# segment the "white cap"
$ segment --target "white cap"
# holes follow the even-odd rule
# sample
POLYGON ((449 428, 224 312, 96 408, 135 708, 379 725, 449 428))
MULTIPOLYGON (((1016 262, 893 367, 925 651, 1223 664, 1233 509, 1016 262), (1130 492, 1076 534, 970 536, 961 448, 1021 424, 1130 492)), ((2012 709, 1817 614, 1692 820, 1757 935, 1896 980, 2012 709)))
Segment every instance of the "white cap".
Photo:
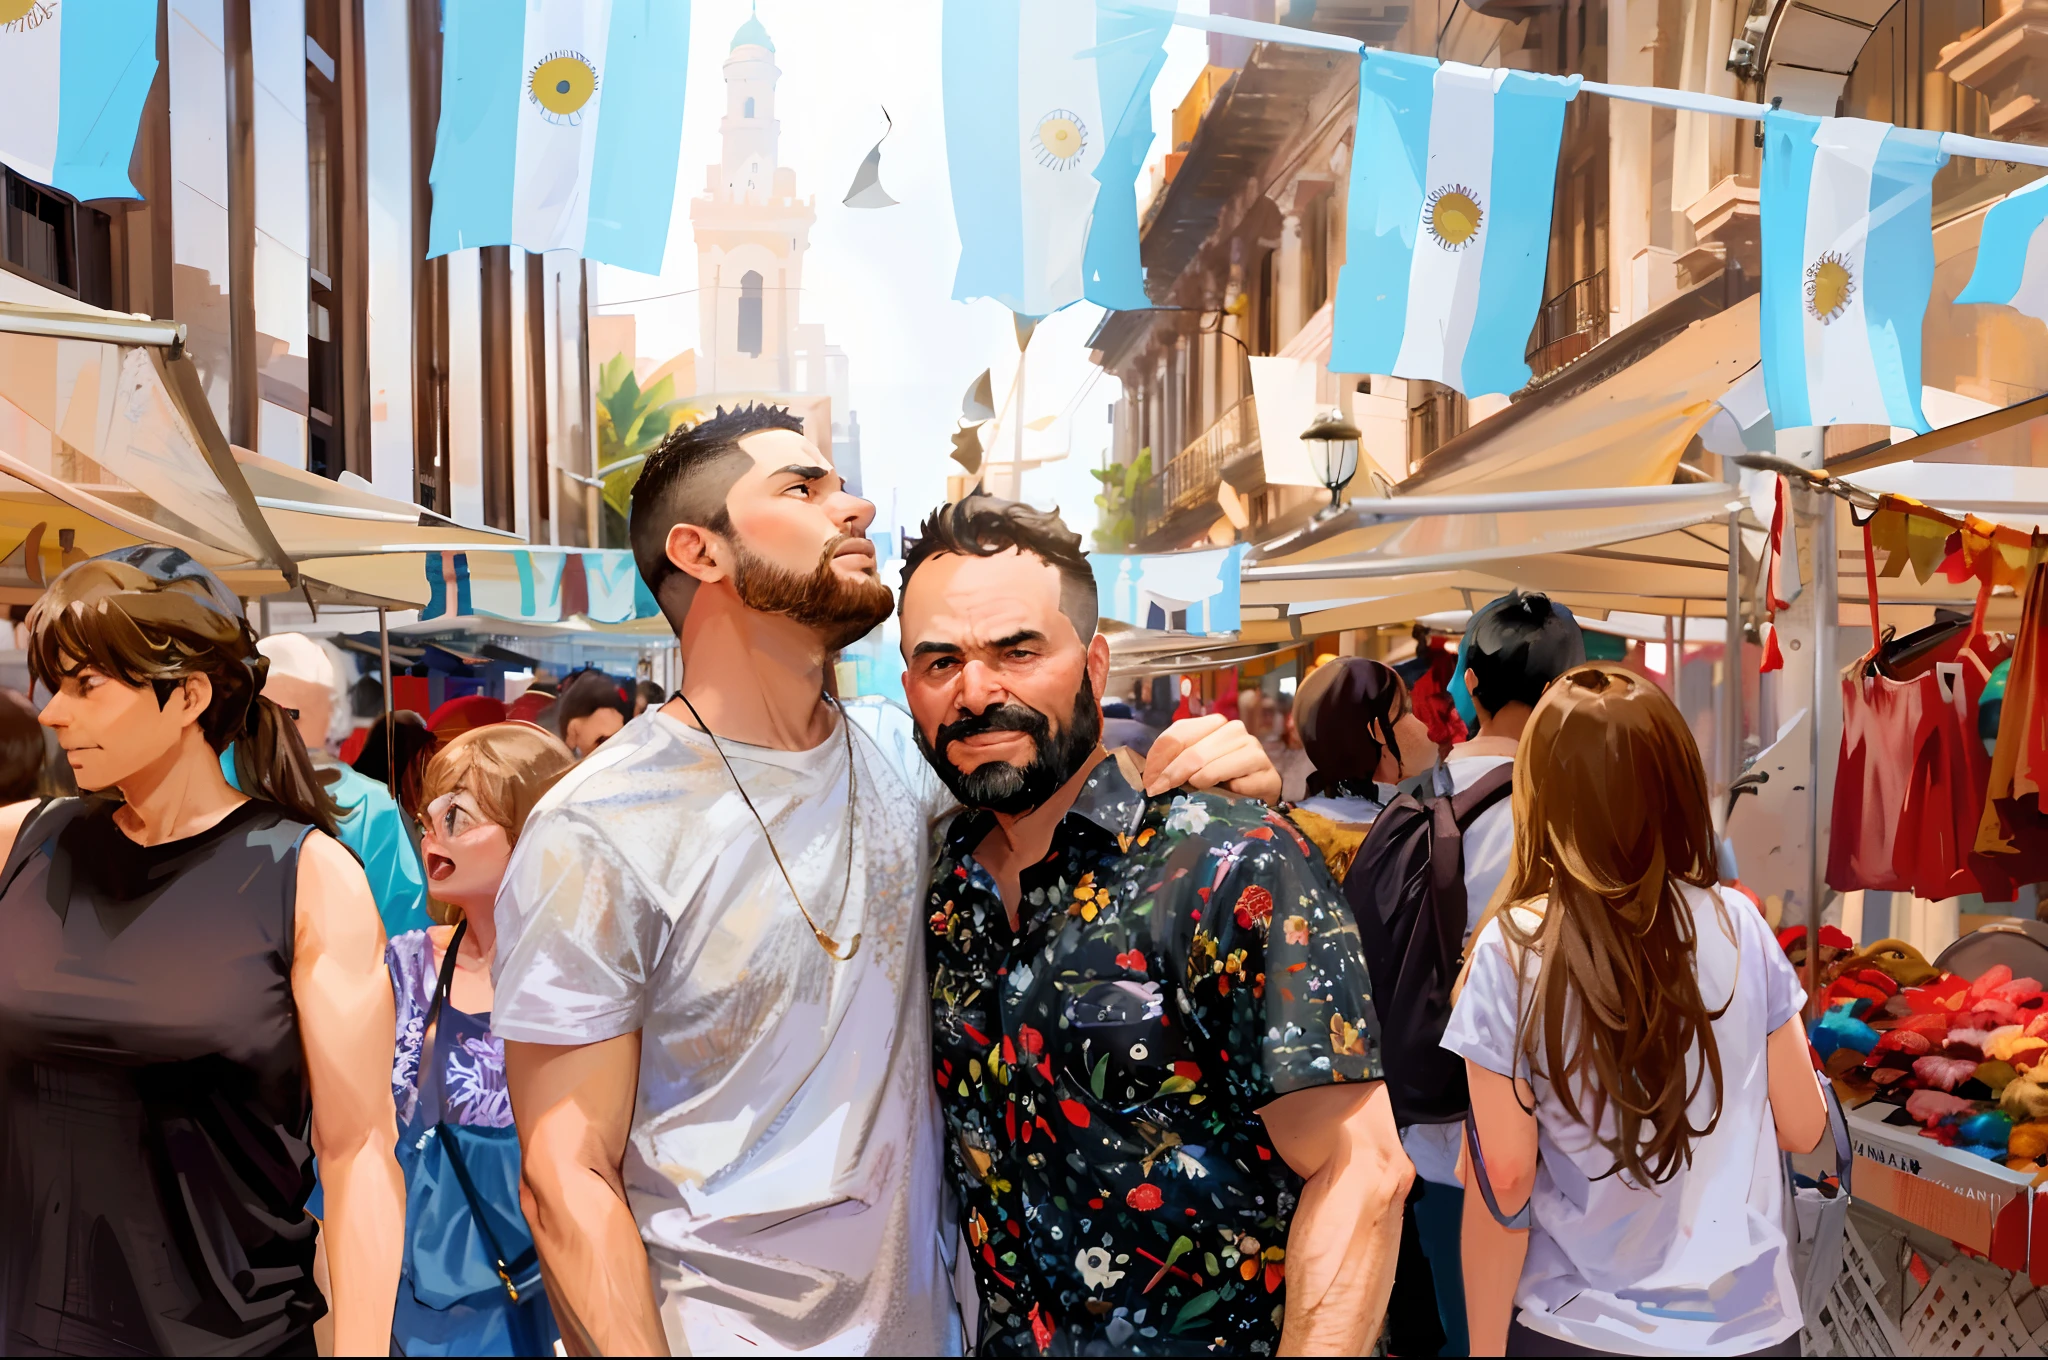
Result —
POLYGON ((328 689, 332 702, 329 741, 339 740, 347 736, 353 724, 347 665, 339 650, 328 643, 295 632, 275 634, 260 638, 257 644, 259 652, 270 660, 270 675, 293 679, 328 689))
POLYGON ((301 633, 280 633, 260 638, 257 644, 259 652, 270 661, 270 675, 294 679, 325 688, 332 688, 334 684, 334 669, 331 658, 318 642, 301 633))

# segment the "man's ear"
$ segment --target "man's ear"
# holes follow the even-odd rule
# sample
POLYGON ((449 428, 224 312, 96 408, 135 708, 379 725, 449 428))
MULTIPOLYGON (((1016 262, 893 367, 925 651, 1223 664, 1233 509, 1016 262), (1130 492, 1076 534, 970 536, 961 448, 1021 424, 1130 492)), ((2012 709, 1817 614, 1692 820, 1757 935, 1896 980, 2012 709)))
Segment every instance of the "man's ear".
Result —
POLYGON ((1099 704, 1106 697, 1110 659, 1109 646, 1106 636, 1098 632, 1088 646, 1086 666, 1090 684, 1099 704))
POLYGON ((730 573, 729 568, 722 560, 727 547, 719 536, 700 526, 680 522, 670 528, 665 544, 665 554, 672 565, 699 583, 708 583, 728 579, 730 573))
POLYGON ((204 673, 196 673, 181 678, 178 696, 183 708, 179 716, 181 727, 198 722, 207 709, 213 696, 213 687, 210 676, 204 673))

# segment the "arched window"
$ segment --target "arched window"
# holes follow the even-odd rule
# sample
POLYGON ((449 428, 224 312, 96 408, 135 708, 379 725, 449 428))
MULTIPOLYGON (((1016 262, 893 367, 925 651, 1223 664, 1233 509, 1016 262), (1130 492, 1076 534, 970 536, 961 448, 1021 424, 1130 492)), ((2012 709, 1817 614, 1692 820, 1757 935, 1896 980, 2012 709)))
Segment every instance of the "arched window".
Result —
POLYGON ((758 272, 750 270, 743 275, 741 282, 741 295, 738 312, 737 347, 739 351, 752 357, 758 357, 762 350, 762 306, 763 278, 758 272))
POLYGON ((743 109, 743 118, 748 119, 753 119, 756 115, 756 100, 752 97, 745 98, 743 109))

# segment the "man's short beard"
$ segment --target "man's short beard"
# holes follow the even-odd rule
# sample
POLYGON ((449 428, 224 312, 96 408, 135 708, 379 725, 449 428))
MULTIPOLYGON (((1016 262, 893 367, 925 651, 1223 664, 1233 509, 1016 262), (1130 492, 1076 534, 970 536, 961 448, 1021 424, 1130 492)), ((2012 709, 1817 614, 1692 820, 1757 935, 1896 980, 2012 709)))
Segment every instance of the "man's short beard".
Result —
POLYGON ((895 604, 891 590, 878 579, 864 575, 857 578, 838 573, 832 565, 836 552, 851 536, 841 534, 826 544, 816 569, 807 575, 792 572, 751 553, 735 535, 731 540, 735 553, 733 580, 736 593, 748 608, 765 613, 782 614, 820 634, 827 650, 837 650, 857 641, 890 615, 895 604))
POLYGON ((958 800, 967 807, 1012 815, 1026 813, 1042 805, 1082 767, 1100 741, 1102 715, 1085 672, 1069 720, 1055 731, 1045 714, 1013 700, 940 727, 934 740, 927 740, 920 726, 914 734, 920 750, 958 800), (953 742, 991 731, 1020 731, 1033 737, 1035 755, 1025 766, 999 761, 984 763, 971 771, 962 771, 946 754, 953 742))

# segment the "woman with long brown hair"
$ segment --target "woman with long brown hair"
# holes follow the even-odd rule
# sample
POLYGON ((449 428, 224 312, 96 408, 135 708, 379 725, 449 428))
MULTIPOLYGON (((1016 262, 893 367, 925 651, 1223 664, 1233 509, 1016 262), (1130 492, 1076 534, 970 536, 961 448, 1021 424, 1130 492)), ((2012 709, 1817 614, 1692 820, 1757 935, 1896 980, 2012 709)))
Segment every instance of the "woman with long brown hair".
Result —
POLYGON ((1694 741, 1669 697, 1642 676, 1596 663, 1565 672, 1536 705, 1520 740, 1514 775, 1515 862, 1487 922, 1475 938, 1444 1046, 1466 1058, 1471 1092, 1463 1247, 1472 1354, 1796 1355, 1801 1318, 1782 1221, 1780 1150, 1811 1150, 1825 1131, 1826 1114, 1800 1023, 1801 985, 1752 904, 1719 891, 1706 780, 1694 741))
POLYGON ((339 1354, 387 1354, 404 1216, 390 1075, 394 1015, 379 917, 362 869, 335 838, 334 810, 287 715, 261 693, 268 665, 236 599, 212 573, 174 549, 137 548, 70 566, 29 615, 31 673, 53 693, 40 719, 56 732, 83 796, 0 809, 0 1166, 0 1351, 10 1354, 313 1355, 313 1325, 328 1310, 315 1279, 316 1233, 326 1244, 339 1354), (316 1153, 327 1199, 324 1224, 306 1216, 316 1153), (232 741, 241 792, 226 781, 218 756, 232 741))

